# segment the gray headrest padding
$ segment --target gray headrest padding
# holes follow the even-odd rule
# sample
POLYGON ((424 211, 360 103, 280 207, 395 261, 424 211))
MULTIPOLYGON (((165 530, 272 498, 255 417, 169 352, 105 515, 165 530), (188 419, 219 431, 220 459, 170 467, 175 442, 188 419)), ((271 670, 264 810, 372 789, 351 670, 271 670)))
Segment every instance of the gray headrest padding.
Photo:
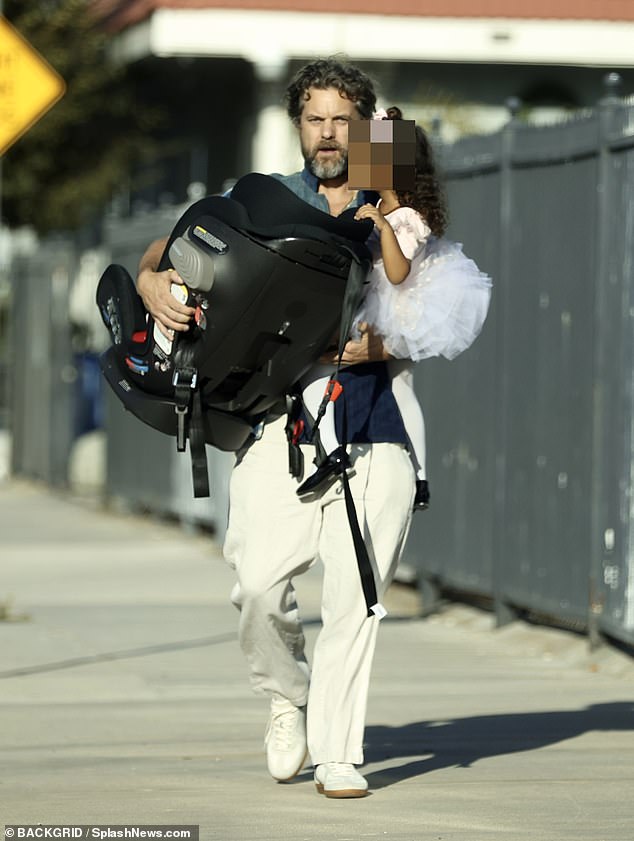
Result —
POLYGON ((192 289, 209 292, 213 285, 214 279, 214 263, 213 256, 192 244, 182 237, 177 237, 169 248, 169 256, 173 267, 187 286, 192 289))

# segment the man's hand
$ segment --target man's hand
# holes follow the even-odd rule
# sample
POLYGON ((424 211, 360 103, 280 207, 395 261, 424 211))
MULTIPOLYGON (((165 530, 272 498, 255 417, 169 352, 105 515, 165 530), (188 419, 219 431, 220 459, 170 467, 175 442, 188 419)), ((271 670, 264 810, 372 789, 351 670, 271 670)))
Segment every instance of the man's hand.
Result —
POLYGON ((155 271, 168 240, 161 239, 153 242, 148 248, 141 259, 136 285, 138 293, 142 299, 145 307, 152 316, 162 333, 169 339, 173 339, 174 331, 182 332, 189 329, 189 322, 195 313, 195 309, 184 305, 177 301, 171 293, 171 283, 181 284, 182 280, 176 271, 172 269, 160 272, 155 271))
POLYGON ((146 308, 150 313, 161 331, 167 338, 172 339, 175 331, 181 332, 189 330, 189 323, 195 313, 195 309, 182 304, 171 294, 171 283, 177 283, 181 285, 182 281, 176 271, 172 269, 160 272, 155 272, 150 269, 143 269, 137 279, 137 290, 146 308))
MULTIPOLYGON (((374 332, 373 328, 363 321, 357 326, 361 335, 359 341, 350 340, 346 344, 341 359, 342 364, 352 365, 370 362, 386 361, 392 358, 385 348, 381 337, 374 332)), ((322 356, 319 361, 324 364, 335 364, 339 361, 338 354, 334 352, 322 356)))

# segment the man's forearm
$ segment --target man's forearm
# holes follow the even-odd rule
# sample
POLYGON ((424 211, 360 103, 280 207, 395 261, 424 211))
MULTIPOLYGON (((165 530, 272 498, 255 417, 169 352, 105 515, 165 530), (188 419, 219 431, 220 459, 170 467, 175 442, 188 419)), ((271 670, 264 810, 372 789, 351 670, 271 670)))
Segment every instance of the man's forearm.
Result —
POLYGON ((162 239, 153 242, 147 249, 141 258, 136 283, 137 292, 141 298, 146 309, 153 317, 161 332, 169 338, 173 338, 173 331, 187 331, 191 320, 195 312, 194 308, 181 304, 171 293, 171 284, 182 282, 174 268, 158 272, 157 270, 168 240, 162 239))
POLYGON ((140 275, 143 271, 148 270, 155 272, 157 271, 160 261, 168 241, 168 237, 152 242, 141 258, 139 263, 138 274, 140 275))

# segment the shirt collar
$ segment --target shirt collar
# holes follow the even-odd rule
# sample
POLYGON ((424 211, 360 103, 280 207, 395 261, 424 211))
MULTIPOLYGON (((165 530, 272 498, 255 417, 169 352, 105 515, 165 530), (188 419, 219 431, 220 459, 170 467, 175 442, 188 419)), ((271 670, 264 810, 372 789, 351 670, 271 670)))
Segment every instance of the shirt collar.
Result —
MULTIPOLYGON (((312 192, 317 193, 319 186, 319 180, 308 168, 306 164, 301 173, 301 178, 307 186, 312 192)), ((376 205, 379 198, 378 192, 367 190, 359 190, 357 199, 359 206, 368 203, 376 205)))
POLYGON ((312 192, 318 192, 319 184, 319 179, 309 170, 306 163, 301 173, 302 180, 303 180, 312 192))

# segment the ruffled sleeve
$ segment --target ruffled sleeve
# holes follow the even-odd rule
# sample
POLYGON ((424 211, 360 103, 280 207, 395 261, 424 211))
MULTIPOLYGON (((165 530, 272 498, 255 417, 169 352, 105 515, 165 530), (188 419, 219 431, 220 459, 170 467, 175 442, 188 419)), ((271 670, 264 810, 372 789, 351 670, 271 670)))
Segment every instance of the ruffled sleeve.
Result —
POLYGON ((415 254, 426 241, 430 234, 431 230, 416 211, 408 207, 400 207, 386 215, 386 219, 393 229, 402 252, 407 260, 411 260, 415 254))

